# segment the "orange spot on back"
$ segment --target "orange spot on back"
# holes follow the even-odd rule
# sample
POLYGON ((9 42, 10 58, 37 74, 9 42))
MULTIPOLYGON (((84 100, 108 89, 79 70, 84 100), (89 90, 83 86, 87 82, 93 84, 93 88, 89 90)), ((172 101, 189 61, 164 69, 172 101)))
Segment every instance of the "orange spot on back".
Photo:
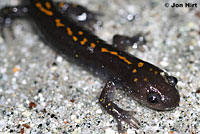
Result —
POLYGON ((116 52, 114 51, 109 51, 109 50, 105 48, 101 48, 101 52, 107 52, 113 55, 118 56, 118 58, 122 59, 122 60, 128 64, 132 64, 132 62, 130 62, 130 61, 125 58, 127 57, 121 56, 116 52))
POLYGON ((75 36, 73 36, 73 40, 76 41, 79 39, 75 36))
POLYGON ((119 58, 123 60, 128 64, 133 64, 131 62, 126 59, 126 57, 120 56, 118 56, 119 58))
POLYGON ((49 2, 45 2, 45 4, 46 8, 50 9, 51 8, 51 4, 49 2))
POLYGON ((138 65, 138 67, 143 67, 144 63, 143 62, 139 62, 138 65))
POLYGON ((84 38, 81 42, 80 40, 81 45, 85 45, 86 41, 87 43, 87 38, 84 38))
POLYGON ((72 36, 73 32, 72 33, 71 28, 67 27, 67 32, 69 36, 72 36))
POLYGON ((61 23, 61 20, 59 19, 55 19, 56 25, 58 27, 64 27, 65 25, 61 23))
POLYGON ((154 71, 154 74, 157 75, 158 73, 158 71, 154 71))
POLYGON ((134 78, 134 82, 137 82, 139 80, 136 78, 134 78))
POLYGON ((116 52, 113 51, 109 52, 113 55, 116 55, 117 57, 118 53, 116 52))
POLYGON ((133 69, 132 72, 135 73, 138 71, 135 69, 133 69))
POLYGON ((110 52, 105 48, 101 48, 101 51, 104 52, 110 52))
POLYGON ((81 31, 78 32, 79 35, 83 35, 83 32, 81 31))
POLYGON ((103 98, 102 98, 98 101, 102 102, 103 100, 103 98))
POLYGON ((65 5, 64 2, 60 2, 59 4, 59 8, 60 6, 61 8, 65 5))
POLYGON ((94 48, 96 47, 96 44, 95 43, 91 43, 91 47, 94 48))
POLYGON ((144 81, 147 82, 148 82, 148 80, 145 76, 144 81))
POLYGON ((52 16, 53 14, 53 12, 44 8, 41 3, 37 2, 36 5, 36 7, 40 9, 40 11, 44 13, 49 16, 52 16))

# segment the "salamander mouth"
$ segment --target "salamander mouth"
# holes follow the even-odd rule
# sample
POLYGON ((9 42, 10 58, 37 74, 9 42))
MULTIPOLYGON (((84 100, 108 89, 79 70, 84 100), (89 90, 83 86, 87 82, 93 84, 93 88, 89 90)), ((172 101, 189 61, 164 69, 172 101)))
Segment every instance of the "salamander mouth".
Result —
POLYGON ((180 105, 178 104, 173 106, 169 106, 169 107, 165 105, 158 104, 155 106, 156 105, 152 106, 154 105, 148 106, 146 106, 157 111, 162 111, 160 112, 165 111, 169 111, 173 110, 178 106, 180 105))

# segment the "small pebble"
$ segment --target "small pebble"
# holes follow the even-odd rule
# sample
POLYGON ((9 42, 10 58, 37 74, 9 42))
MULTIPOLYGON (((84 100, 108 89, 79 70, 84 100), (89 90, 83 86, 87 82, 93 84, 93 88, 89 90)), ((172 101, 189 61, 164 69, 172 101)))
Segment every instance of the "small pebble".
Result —
POLYGON ((105 134, 115 134, 115 131, 110 128, 108 128, 105 130, 105 134))

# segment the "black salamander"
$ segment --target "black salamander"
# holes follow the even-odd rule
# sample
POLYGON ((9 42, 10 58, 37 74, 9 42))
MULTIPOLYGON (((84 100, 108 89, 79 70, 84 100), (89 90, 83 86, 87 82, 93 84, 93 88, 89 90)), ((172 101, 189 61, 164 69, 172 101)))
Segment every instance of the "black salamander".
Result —
POLYGON ((103 108, 117 120, 119 133, 123 131, 123 128, 121 122, 123 121, 135 128, 139 128, 139 122, 134 117, 133 112, 127 111, 120 108, 113 101, 114 94, 116 87, 121 87, 121 89, 125 91, 141 104, 153 109, 160 111, 172 110, 179 105, 180 97, 176 88, 177 80, 175 77, 169 75, 159 68, 151 64, 125 52, 121 51, 117 48, 107 44, 107 43, 78 25, 70 16, 69 13, 65 13, 65 14, 58 10, 58 7, 64 7, 65 3, 54 4, 51 0, 25 0, 26 4, 14 7, 6 7, 0 10, 0 25, 2 29, 5 24, 11 24, 11 20, 17 18, 27 18, 35 23, 42 35, 52 48, 56 49, 58 53, 62 54, 70 59, 74 59, 79 64, 85 66, 94 72, 98 72, 103 75, 106 82, 105 86, 99 98, 99 101, 103 108))

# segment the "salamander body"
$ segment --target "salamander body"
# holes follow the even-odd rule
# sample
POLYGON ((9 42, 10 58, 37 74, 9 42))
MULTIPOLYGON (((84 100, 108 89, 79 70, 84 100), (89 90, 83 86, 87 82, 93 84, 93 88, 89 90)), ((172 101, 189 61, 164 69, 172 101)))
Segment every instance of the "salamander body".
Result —
MULTIPOLYGON (((177 82, 176 78, 169 75, 161 69, 149 63, 116 48, 108 44, 79 25, 67 15, 64 16, 55 6, 51 0, 26 0, 27 5, 14 7, 6 7, 1 10, 0 13, 1 20, 0 25, 3 26, 7 18, 17 18, 22 17, 27 18, 33 22, 36 25, 42 36, 48 43, 52 47, 60 54, 70 60, 76 61, 76 63, 102 75, 106 81, 106 84, 100 96, 99 101, 106 111, 117 119, 119 131, 122 131, 121 120, 136 128, 137 128, 139 123, 129 112, 118 107, 112 100, 116 86, 125 91, 141 104, 153 109, 162 111, 174 109, 179 104, 180 96, 175 86, 177 82), (135 121, 131 121, 132 118, 135 121)), ((59 3, 60 6, 65 3, 59 3)))

